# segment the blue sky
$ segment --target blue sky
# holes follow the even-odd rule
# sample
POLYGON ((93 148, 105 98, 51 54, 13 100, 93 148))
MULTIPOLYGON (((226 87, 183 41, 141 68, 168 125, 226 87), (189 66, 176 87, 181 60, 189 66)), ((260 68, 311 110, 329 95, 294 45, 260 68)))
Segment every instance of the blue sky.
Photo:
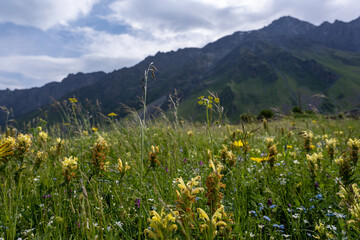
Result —
POLYGON ((350 21, 360 16, 360 0, 216 0, 75 0, 0 0, 0 89, 17 89, 41 86, 52 81, 60 81, 70 73, 102 71, 108 72, 125 67, 130 67, 146 57, 160 51, 164 52, 186 47, 202 47, 207 43, 234 32, 258 29, 270 23, 281 16, 288 15, 319 25, 324 21, 332 22, 336 19, 344 21, 350 21))

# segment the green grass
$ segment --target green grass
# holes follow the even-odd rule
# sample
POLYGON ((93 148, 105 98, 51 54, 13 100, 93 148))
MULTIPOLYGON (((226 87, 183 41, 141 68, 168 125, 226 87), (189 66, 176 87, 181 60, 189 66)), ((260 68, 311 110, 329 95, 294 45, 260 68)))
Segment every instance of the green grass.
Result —
MULTIPOLYGON (((222 231, 238 239, 247 239, 253 237, 257 239, 304 239, 321 234, 314 228, 321 221, 325 226, 327 234, 331 234, 338 239, 345 237, 357 240, 359 233, 359 220, 353 217, 345 206, 340 206, 341 198, 337 195, 342 177, 339 172, 339 167, 328 155, 324 139, 336 138, 338 142, 335 152, 336 158, 342 154, 345 160, 349 158, 348 138, 360 138, 357 120, 328 120, 316 115, 311 118, 286 118, 280 121, 269 122, 269 129, 265 130, 261 122, 243 125, 212 125, 208 130, 205 124, 184 121, 180 126, 168 121, 157 119, 148 122, 144 137, 146 154, 151 151, 151 146, 158 146, 159 152, 155 154, 158 163, 151 165, 149 157, 145 157, 145 166, 142 183, 140 187, 141 157, 141 129, 136 121, 113 121, 109 124, 104 124, 94 133, 91 128, 60 124, 43 128, 49 135, 45 142, 39 138, 40 129, 36 127, 28 130, 32 137, 31 145, 22 160, 16 149, 15 154, 1 159, 0 182, 0 238, 9 239, 126 239, 145 238, 144 231, 148 226, 153 209, 159 213, 163 207, 166 213, 178 210, 176 190, 180 191, 176 179, 182 177, 185 183, 197 176, 202 177, 198 187, 204 188, 204 192, 195 193, 190 224, 186 225, 176 220, 177 231, 168 231, 168 238, 188 239, 207 237, 201 231, 204 221, 200 219, 197 208, 201 208, 211 217, 211 208, 207 205, 209 188, 207 180, 213 171, 209 166, 209 150, 213 161, 224 164, 221 181, 226 186, 220 190, 225 211, 233 220, 224 220, 232 232, 222 231), (109 162, 106 172, 93 165, 93 147, 100 135, 107 141, 108 151, 105 147, 103 163, 109 162), (267 154, 266 137, 273 137, 278 153, 275 165, 272 169, 269 162, 257 163, 249 158, 267 154), (61 161, 70 156, 78 157, 78 166, 73 172, 77 175, 66 182, 61 161), (315 177, 311 174, 307 161, 306 154, 322 153, 321 166, 315 177), (304 139, 299 133, 310 130, 314 133, 313 142, 314 148, 308 153, 304 149, 304 139), (244 131, 253 133, 247 138, 249 150, 246 154, 243 148, 232 148, 232 143, 245 137, 244 131), (230 149, 235 159, 235 166, 229 165, 229 159, 220 159, 224 146, 230 149), (119 157, 131 167, 123 176, 117 168, 119 157), (41 150, 47 155, 46 160, 37 165, 37 154, 41 150), (57 145, 58 136, 65 141, 57 154, 53 147, 57 145), (350 219, 356 220, 354 225, 347 224, 350 219)), ((359 174, 358 167, 354 166, 355 177, 359 174)))

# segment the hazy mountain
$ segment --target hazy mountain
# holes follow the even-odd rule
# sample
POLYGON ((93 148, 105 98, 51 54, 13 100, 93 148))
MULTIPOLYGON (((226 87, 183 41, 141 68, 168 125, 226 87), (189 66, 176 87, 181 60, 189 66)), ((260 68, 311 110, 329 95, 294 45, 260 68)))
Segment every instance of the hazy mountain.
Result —
MULTIPOLYGON (((144 71, 152 61, 159 70, 156 74, 157 80, 149 80, 148 97, 148 103, 155 102, 159 105, 167 106, 167 96, 176 88, 180 94, 183 103, 179 110, 183 117, 198 118, 199 106, 196 106, 196 97, 200 95, 206 95, 208 90, 216 91, 220 96, 230 118, 237 119, 241 113, 246 112, 258 113, 262 109, 272 107, 278 107, 288 112, 294 106, 301 105, 305 110, 308 104, 313 104, 323 111, 346 110, 360 106, 360 33, 360 18, 348 23, 337 21, 333 23, 324 23, 318 26, 290 17, 282 17, 269 25, 259 30, 246 32, 238 32, 220 39, 201 48, 189 48, 163 53, 159 52, 154 56, 148 57, 131 68, 124 68, 107 74, 101 73, 98 81, 76 89, 72 91, 64 91, 57 96, 64 99, 75 96, 81 101, 88 99, 94 101, 98 98, 102 103, 104 112, 116 112, 122 116, 126 114, 122 103, 135 108, 140 108, 139 99, 142 93, 140 84, 144 71), (321 94, 328 97, 323 99, 314 98, 314 94, 321 94)), ((43 96, 52 97, 50 93, 44 89, 43 96)), ((24 105, 24 110, 30 107, 24 105)))
MULTIPOLYGON (((5 106, 9 109, 12 109, 16 117, 21 116, 40 107, 50 104, 54 100, 60 99, 62 97, 67 93, 71 92, 88 85, 94 84, 106 75, 104 72, 98 72, 94 73, 90 73, 86 74, 80 73, 75 74, 70 74, 64 79, 60 82, 52 82, 42 86, 44 87, 19 90, 0 90, 0 106, 5 106)), ((0 119, 3 120, 5 115, 0 115, 0 119)))

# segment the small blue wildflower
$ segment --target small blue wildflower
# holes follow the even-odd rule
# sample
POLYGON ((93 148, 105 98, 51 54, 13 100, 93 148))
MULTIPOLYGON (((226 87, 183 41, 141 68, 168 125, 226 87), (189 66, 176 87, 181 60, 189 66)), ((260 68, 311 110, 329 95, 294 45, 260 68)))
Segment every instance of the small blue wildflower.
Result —
POLYGON ((318 200, 322 200, 323 198, 321 194, 319 194, 315 196, 318 200))
POLYGON ((280 163, 276 163, 275 166, 280 166, 280 163))
POLYGON ((259 206, 259 211, 262 211, 264 207, 265 206, 261 203, 259 203, 260 207, 259 206))
POLYGON ((238 159, 238 161, 241 162, 243 161, 242 155, 241 157, 239 154, 238 159))
POLYGON ((267 216, 263 216, 264 219, 270 222, 272 220, 267 216))
POLYGON ((257 213, 253 210, 251 210, 250 213, 256 216, 257 216, 257 213))
POLYGON ((311 210, 315 208, 313 205, 309 208, 311 210))
POLYGON ((278 205, 273 205, 275 204, 272 205, 268 208, 272 209, 276 207, 278 205))

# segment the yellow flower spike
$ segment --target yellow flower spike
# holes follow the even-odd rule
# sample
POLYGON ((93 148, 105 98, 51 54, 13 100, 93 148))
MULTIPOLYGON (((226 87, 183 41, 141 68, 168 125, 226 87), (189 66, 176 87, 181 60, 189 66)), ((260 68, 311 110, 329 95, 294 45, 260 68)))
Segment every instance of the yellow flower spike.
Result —
POLYGON ((221 226, 219 227, 223 226, 225 227, 228 225, 223 221, 218 221, 215 225, 216 227, 221 226))
POLYGON ((215 173, 216 169, 215 166, 212 160, 210 160, 209 168, 210 166, 213 170, 215 173))
POLYGON ((219 98, 215 98, 214 102, 215 100, 215 103, 219 103, 220 101, 220 99, 219 98))
POLYGON ((181 190, 183 193, 183 189, 186 189, 186 186, 182 178, 182 177, 178 178, 177 179, 178 183, 179 182, 178 186, 181 190))
POLYGON ((207 221, 205 222, 210 222, 210 219, 207 214, 203 209, 199 208, 198 207, 197 211, 199 214, 200 219, 207 221))

